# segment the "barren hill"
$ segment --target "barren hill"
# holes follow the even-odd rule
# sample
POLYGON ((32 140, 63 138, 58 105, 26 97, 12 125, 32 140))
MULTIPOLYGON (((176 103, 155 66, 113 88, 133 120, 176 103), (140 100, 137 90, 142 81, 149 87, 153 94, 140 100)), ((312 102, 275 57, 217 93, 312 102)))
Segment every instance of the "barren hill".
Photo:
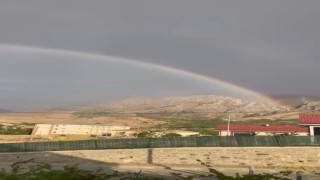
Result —
POLYGON ((64 122, 86 122, 99 123, 129 125, 134 128, 141 127, 145 128, 152 127, 158 127, 163 125, 174 128, 183 126, 186 127, 213 127, 218 124, 226 123, 222 120, 226 119, 227 115, 231 113, 233 120, 238 120, 237 124, 245 120, 250 120, 246 123, 295 123, 299 113, 304 113, 313 112, 319 108, 319 102, 309 102, 302 105, 297 109, 287 110, 267 104, 261 103, 239 98, 213 95, 195 95, 193 96, 163 98, 133 98, 101 104, 63 108, 40 110, 0 113, 0 122, 7 122, 16 123, 27 122, 31 123, 64 122))
POLYGON ((297 106, 298 109, 303 110, 319 111, 320 111, 320 101, 309 101, 311 102, 306 101, 302 104, 297 106))
POLYGON ((264 115, 283 111, 284 109, 270 105, 238 98, 212 95, 195 95, 193 96, 176 97, 166 98, 161 98, 157 99, 153 98, 133 98, 120 101, 103 104, 92 106, 86 106, 79 109, 77 114, 81 116, 94 116, 94 114, 98 116, 109 115, 119 115, 117 116, 132 114, 130 115, 145 114, 157 114, 163 116, 171 116, 184 115, 211 118, 218 117, 226 113, 234 113, 240 117, 258 115, 264 115))

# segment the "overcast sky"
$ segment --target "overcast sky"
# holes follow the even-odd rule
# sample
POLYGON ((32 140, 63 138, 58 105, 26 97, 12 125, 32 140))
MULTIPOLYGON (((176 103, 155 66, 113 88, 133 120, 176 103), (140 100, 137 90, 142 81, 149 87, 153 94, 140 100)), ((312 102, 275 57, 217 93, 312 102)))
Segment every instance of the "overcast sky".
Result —
MULTIPOLYGON (((14 44, 79 51, 132 58, 147 62, 173 67, 216 78, 266 94, 293 94, 320 95, 319 71, 320 63, 320 0, 241 0, 223 0, 219 1, 207 0, 196 1, 180 0, 107 0, 57 0, 51 1, 37 0, 20 1, 12 0, 0 0, 0 44, 14 44)), ((31 54, 20 54, 19 57, 0 49, 1 70, 7 69, 0 78, 0 99, 8 104, 11 100, 9 92, 23 83, 37 81, 34 74, 29 76, 30 72, 36 71, 38 78, 42 76, 38 68, 42 66, 39 58, 49 62, 44 66, 48 69, 62 64, 52 63, 56 57, 31 54), (28 59, 25 65, 16 59, 28 59), (19 73, 29 65, 28 73, 19 73)), ((158 86, 148 90, 160 91, 163 82, 168 86, 176 85, 171 91, 181 92, 190 86, 179 78, 168 82, 159 71, 153 75, 158 77, 158 86)), ((121 72, 128 72, 131 79, 144 79, 141 86, 147 81, 154 82, 155 77, 146 79, 146 73, 150 76, 151 72, 137 73, 129 67, 122 67, 121 72)), ((60 76, 54 75, 53 82, 71 76, 77 76, 83 72, 75 67, 72 72, 65 70, 60 76)), ((92 63, 91 71, 86 68, 86 73, 97 72, 98 63, 92 63)), ((73 61, 65 69, 73 67, 78 63, 73 61)), ((89 61, 78 66, 85 67, 89 66, 89 61)), ((109 76, 117 77, 121 75, 113 75, 109 70, 109 76)), ((45 69, 46 76, 41 80, 50 77, 45 69)), ((97 85, 92 91, 99 91, 97 85)), ((135 91, 143 92, 144 87, 135 91)), ((115 64, 108 67, 114 70, 115 64)), ((106 75, 97 73, 97 77, 106 75)), ((118 82, 115 77, 111 82, 118 82)), ((68 86, 70 92, 75 90, 68 86)), ((199 92, 194 90, 188 92, 199 92)))

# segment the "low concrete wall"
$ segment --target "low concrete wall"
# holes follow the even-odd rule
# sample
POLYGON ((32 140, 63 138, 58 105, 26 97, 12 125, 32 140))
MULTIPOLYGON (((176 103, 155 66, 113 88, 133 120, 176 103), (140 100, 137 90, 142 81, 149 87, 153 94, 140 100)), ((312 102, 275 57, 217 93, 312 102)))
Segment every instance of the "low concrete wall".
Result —
POLYGON ((208 164, 214 167, 246 167, 251 166, 263 168, 277 168, 277 167, 294 169, 299 168, 305 168, 320 169, 320 147, 237 147, 204 147, 200 148, 168 148, 146 149, 129 149, 107 150, 89 150, 67 151, 34 152, 22 153, 0 153, 0 162, 6 164, 33 159, 37 162, 49 163, 54 164, 58 163, 65 164, 78 164, 91 163, 102 164, 106 163, 115 164, 129 164, 146 165, 150 164, 168 166, 172 165, 179 166, 200 166, 200 161, 208 164))

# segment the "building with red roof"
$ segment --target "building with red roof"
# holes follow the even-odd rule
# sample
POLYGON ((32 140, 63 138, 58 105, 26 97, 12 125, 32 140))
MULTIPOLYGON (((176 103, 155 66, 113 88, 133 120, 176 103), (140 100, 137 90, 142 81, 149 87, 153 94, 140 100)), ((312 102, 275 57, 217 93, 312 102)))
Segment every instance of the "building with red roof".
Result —
POLYGON ((303 127, 292 125, 267 125, 269 124, 263 125, 248 125, 230 124, 228 128, 228 124, 223 124, 218 126, 215 130, 219 131, 219 135, 222 136, 238 136, 259 135, 265 135, 263 136, 270 135, 308 135, 309 133, 309 129, 305 127, 303 127))
POLYGON ((320 135, 320 114, 300 114, 299 117, 299 125, 303 126, 307 126, 309 130, 310 135, 312 136, 316 135, 320 135))

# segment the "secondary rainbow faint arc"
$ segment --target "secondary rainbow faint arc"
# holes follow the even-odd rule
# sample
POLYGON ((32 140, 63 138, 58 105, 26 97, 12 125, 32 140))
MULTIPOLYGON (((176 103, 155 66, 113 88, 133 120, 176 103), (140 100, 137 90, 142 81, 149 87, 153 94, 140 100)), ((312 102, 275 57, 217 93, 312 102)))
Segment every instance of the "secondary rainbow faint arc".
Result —
POLYGON ((0 49, 9 50, 20 51, 29 53, 33 52, 37 52, 62 55, 76 56, 81 57, 91 58, 110 61, 119 62, 136 65, 143 66, 156 69, 161 71, 173 73, 180 75, 203 80, 208 81, 211 83, 216 83, 229 88, 235 89, 244 93, 251 95, 268 103, 281 107, 286 106, 262 94, 244 87, 240 86, 218 79, 204 75, 188 71, 181 69, 171 67, 158 64, 150 63, 133 59, 116 56, 105 55, 86 52, 68 50, 51 48, 40 47, 32 46, 17 45, 9 44, 0 44, 0 49))

